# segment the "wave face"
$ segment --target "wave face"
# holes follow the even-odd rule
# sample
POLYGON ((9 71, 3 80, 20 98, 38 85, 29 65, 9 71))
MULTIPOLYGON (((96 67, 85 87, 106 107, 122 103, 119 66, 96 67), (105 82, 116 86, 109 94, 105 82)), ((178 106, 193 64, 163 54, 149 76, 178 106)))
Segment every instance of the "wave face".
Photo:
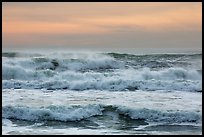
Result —
POLYGON ((54 90, 59 89, 82 90, 94 89, 99 90, 108 90, 112 91, 127 90, 133 91, 140 90, 170 90, 193 91, 202 91, 202 54, 169 54, 137 55, 113 53, 60 53, 44 54, 34 53, 30 54, 26 53, 17 53, 13 52, 11 53, 2 53, 2 59, 3 63, 2 68, 2 78, 3 80, 2 85, 4 89, 8 89, 12 88, 17 89, 46 89, 54 90))
POLYGON ((3 107, 3 118, 6 118, 33 121, 42 121, 46 120, 55 121, 76 121, 87 118, 93 116, 102 114, 100 106, 94 105, 90 106, 89 104, 89 106, 81 107, 70 107, 58 106, 60 107, 55 106, 51 106, 44 108, 43 107, 38 109, 36 108, 23 107, 19 107, 7 106, 3 107))
POLYGON ((13 119, 32 121, 61 121, 65 122, 70 121, 78 121, 87 119, 91 117, 101 116, 105 116, 106 112, 110 112, 120 115, 124 117, 127 116, 132 119, 135 120, 144 120, 148 122, 152 122, 169 123, 167 124, 176 123, 198 123, 200 122, 202 118, 201 114, 197 112, 179 111, 174 111, 170 112, 166 111, 154 110, 144 108, 140 109, 132 109, 127 107, 121 106, 111 106, 96 104, 92 104, 94 105, 80 106, 72 106, 68 107, 62 106, 52 106, 37 108, 31 108, 23 106, 4 106, 2 112, 3 115, 2 118, 13 119))

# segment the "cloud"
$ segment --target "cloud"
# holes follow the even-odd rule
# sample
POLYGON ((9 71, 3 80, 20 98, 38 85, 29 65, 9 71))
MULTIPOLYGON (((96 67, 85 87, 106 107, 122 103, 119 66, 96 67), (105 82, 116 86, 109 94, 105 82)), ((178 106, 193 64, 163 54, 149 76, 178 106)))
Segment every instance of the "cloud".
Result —
POLYGON ((183 39, 184 45, 191 40, 197 43, 193 40, 195 35, 200 38, 202 27, 202 3, 197 2, 185 3, 171 3, 167 2, 163 3, 162 2, 152 3, 127 3, 123 2, 111 3, 100 2, 86 3, 81 2, 79 3, 72 2, 64 3, 43 2, 27 3, 4 2, 3 5, 2 21, 3 37, 3 45, 49 45, 53 44, 70 45, 83 45, 89 44, 96 45, 101 43, 113 45, 123 44, 127 42, 131 45, 135 43, 144 43, 147 45, 153 45, 150 43, 160 44, 156 41, 160 40, 154 36, 163 37, 170 43, 173 43, 166 38, 170 36, 175 39, 174 35, 179 33, 180 43, 183 39), (149 44, 143 41, 149 39, 149 44), (188 33, 188 36, 183 34, 188 33))

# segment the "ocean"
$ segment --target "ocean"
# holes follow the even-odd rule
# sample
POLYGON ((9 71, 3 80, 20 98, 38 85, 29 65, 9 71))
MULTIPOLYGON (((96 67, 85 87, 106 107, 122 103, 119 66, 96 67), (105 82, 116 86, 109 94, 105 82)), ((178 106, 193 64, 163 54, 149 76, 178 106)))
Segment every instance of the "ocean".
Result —
POLYGON ((22 51, 14 52, 2 52, 2 134, 51 135, 78 135, 82 134, 93 135, 159 135, 165 134, 172 135, 202 135, 202 53, 154 53, 140 54, 123 52, 85 51, 66 51, 51 51, 26 52, 22 51))

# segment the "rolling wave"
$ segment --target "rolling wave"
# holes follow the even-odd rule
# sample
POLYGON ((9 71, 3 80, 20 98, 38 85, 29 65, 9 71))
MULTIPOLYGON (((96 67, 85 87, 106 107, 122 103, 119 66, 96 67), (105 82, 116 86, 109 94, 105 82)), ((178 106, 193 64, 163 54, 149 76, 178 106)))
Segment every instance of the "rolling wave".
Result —
POLYGON ((2 113, 2 117, 8 119, 14 119, 32 121, 62 121, 66 122, 71 121, 78 121, 90 118, 91 117, 104 116, 106 112, 112 112, 125 117, 126 116, 132 119, 137 120, 144 120, 148 122, 153 122, 170 123, 168 124, 177 123, 200 123, 202 119, 202 116, 200 112, 177 111, 173 111, 169 110, 165 111, 155 110, 144 108, 138 109, 134 109, 123 106, 118 106, 95 104, 89 105, 91 104, 84 106, 52 106, 37 108, 32 108, 24 106, 3 106, 2 113))
POLYGON ((133 91, 138 90, 170 90, 193 91, 202 91, 202 75, 198 71, 192 70, 186 70, 182 68, 171 68, 158 71, 153 71, 148 68, 146 68, 139 70, 130 69, 126 69, 110 72, 85 72, 65 71, 59 73, 48 69, 48 70, 29 71, 25 69, 21 68, 15 68, 11 67, 11 68, 4 66, 3 69, 3 80, 2 85, 4 89, 10 88, 39 89, 49 89, 54 90, 58 89, 83 90, 93 89, 100 90, 109 90, 114 91, 125 90, 129 90, 133 91))
POLYGON ((10 53, 2 53, 3 58, 2 61, 2 77, 3 81, 2 84, 3 88, 23 88, 28 89, 32 88, 37 89, 49 89, 54 90, 59 89, 82 90, 94 89, 99 90, 109 90, 114 91, 125 90, 129 90, 133 91, 138 90, 170 90, 193 91, 202 91, 202 54, 163 54, 141 55, 110 53, 69 53, 53 54, 19 53, 12 52, 10 53))

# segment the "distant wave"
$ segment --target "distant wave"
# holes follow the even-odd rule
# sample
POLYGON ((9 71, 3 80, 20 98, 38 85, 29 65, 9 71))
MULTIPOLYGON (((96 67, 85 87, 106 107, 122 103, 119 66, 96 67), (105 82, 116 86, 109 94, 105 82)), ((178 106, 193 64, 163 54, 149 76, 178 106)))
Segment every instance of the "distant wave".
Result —
POLYGON ((6 64, 18 65, 24 68, 33 68, 38 69, 65 70, 86 71, 90 70, 101 71, 111 69, 130 68, 134 68, 136 69, 146 67, 155 69, 175 67, 188 67, 195 66, 195 62, 202 60, 202 54, 163 54, 141 55, 126 54, 112 53, 70 53, 64 54, 66 53, 58 54, 45 54, 45 55, 34 53, 31 54, 27 53, 16 53, 10 52, 12 53, 2 53, 3 61, 3 66, 6 64), (11 57, 16 59, 8 59, 11 57))
POLYGON ((127 116, 132 119, 144 120, 148 122, 160 122, 172 124, 173 123, 199 123, 202 121, 202 117, 201 112, 176 111, 165 111, 148 109, 144 108, 138 109, 134 109, 122 106, 109 106, 98 104, 92 104, 94 105, 78 106, 52 106, 37 108, 32 108, 24 106, 3 106, 2 113, 2 117, 4 118, 11 119, 15 119, 31 121, 65 121, 63 122, 72 121, 78 121, 97 116, 103 116, 105 112, 110 111, 108 112, 113 112, 123 116, 127 116))
POLYGON ((113 53, 75 53, 41 54, 34 53, 30 54, 26 53, 14 53, 2 53, 3 58, 2 61, 2 80, 3 78, 2 86, 7 89, 14 88, 23 88, 28 89, 32 88, 37 89, 48 89, 53 90, 62 89, 79 90, 81 91, 90 89, 115 91, 124 90, 129 90, 133 91, 138 90, 169 90, 192 91, 202 91, 202 54, 162 54, 140 55, 113 53))
POLYGON ((126 59, 133 59, 144 58, 142 59, 149 58, 171 58, 186 57, 201 57, 202 55, 202 53, 188 54, 180 53, 182 54, 151 54, 137 55, 133 54, 121 53, 110 52, 108 53, 104 53, 106 54, 113 57, 119 59, 123 59, 121 58, 126 59))
POLYGON ((35 57, 40 56, 44 56, 42 54, 36 53, 27 53, 13 52, 2 52, 2 57, 14 58, 15 57, 34 57, 37 56, 35 57))
POLYGON ((117 59, 123 59, 121 58, 128 59, 145 58, 163 58, 161 57, 166 58, 189 57, 201 57, 202 55, 202 53, 183 53, 176 53, 166 54, 168 53, 160 54, 143 54, 141 55, 125 53, 109 52, 104 53, 96 52, 98 53, 88 52, 78 52, 74 53, 70 52, 64 53, 66 52, 61 52, 43 53, 36 53, 26 52, 28 53, 20 52, 2 52, 2 57, 34 57, 49 56, 58 55, 56 56, 63 55, 61 56, 71 57, 76 56, 74 57, 81 55, 91 55, 96 54, 107 55, 113 57, 117 59))

